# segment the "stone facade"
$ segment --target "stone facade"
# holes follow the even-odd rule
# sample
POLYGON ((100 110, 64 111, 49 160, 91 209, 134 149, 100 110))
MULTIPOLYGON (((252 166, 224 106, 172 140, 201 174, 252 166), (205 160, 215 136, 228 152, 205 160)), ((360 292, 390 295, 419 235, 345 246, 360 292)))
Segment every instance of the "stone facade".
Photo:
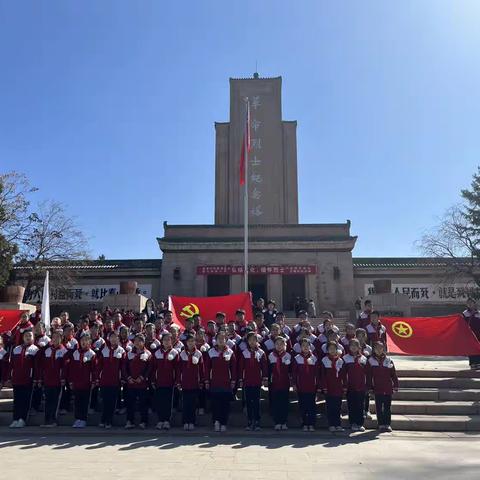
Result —
POLYGON ((298 224, 297 158, 296 139, 296 121, 282 121, 281 96, 281 77, 271 78, 259 78, 255 75, 254 78, 238 79, 230 79, 230 121, 226 123, 215 123, 216 140, 215 165, 215 223, 219 225, 238 225, 243 223, 244 215, 243 188, 239 183, 239 166, 241 147, 245 124, 245 103, 247 98, 250 104, 251 126, 251 151, 248 164, 249 224, 298 224))

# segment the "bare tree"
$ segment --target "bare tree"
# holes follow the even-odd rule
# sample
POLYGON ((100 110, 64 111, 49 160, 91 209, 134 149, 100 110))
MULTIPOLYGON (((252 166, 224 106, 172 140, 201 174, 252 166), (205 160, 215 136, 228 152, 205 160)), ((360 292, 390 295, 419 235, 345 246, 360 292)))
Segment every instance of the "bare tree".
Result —
POLYGON ((35 219, 27 229, 20 235, 22 239, 17 257, 17 267, 26 287, 25 299, 30 299, 42 287, 45 268, 51 265, 51 281, 53 285, 66 287, 70 285, 75 275, 75 270, 71 268, 73 262, 80 263, 89 258, 87 239, 76 223, 76 219, 66 214, 64 206, 60 203, 52 201, 46 201, 40 204, 35 215, 35 219))
POLYGON ((418 246, 423 255, 431 257, 445 260, 445 276, 450 279, 455 278, 466 278, 475 282, 480 287, 480 237, 478 233, 478 229, 472 227, 463 205, 456 205, 447 210, 437 226, 423 236, 418 243, 418 246))

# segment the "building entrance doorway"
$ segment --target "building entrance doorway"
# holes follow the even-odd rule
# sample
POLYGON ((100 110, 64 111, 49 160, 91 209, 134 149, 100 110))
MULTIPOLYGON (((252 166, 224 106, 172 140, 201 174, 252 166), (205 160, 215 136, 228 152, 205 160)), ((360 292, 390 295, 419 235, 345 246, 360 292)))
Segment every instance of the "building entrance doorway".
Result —
POLYGON ((254 304, 259 298, 263 298, 267 303, 267 275, 249 275, 248 280, 249 290, 252 294, 252 299, 254 304))
POLYGON ((207 275, 207 296, 222 296, 230 294, 230 275, 207 275))
POLYGON ((305 275, 297 274, 292 275, 286 275, 282 276, 283 309, 286 311, 294 311, 297 298, 299 298, 302 304, 306 296, 305 279, 305 275))

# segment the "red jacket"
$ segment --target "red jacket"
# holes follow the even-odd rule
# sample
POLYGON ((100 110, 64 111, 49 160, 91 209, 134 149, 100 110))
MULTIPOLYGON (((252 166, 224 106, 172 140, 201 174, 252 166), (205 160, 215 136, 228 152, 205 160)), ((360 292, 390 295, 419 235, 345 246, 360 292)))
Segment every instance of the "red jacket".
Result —
POLYGON ((210 390, 224 390, 231 391, 232 389, 231 383, 237 381, 237 362, 234 351, 231 348, 227 347, 220 351, 217 346, 209 350, 205 356, 205 372, 206 382, 209 382, 210 390))
POLYGON ((270 376, 270 390, 274 391, 277 390, 289 390, 291 381, 290 379, 290 375, 292 364, 292 356, 286 351, 280 355, 277 351, 273 351, 268 356, 268 360, 270 376))
POLYGON ((344 367, 344 362, 342 358, 338 356, 332 357, 329 355, 323 357, 321 363, 321 384, 322 390, 325 390, 327 395, 338 396, 342 396, 345 385, 345 375, 346 371, 344 367))
POLYGON ((151 376, 152 364, 152 355, 149 350, 145 348, 141 351, 138 351, 134 348, 126 354, 126 358, 123 375, 126 380, 130 378, 134 380, 141 380, 138 382, 128 383, 128 388, 141 389, 146 389, 151 376))
POLYGON ((29 320, 25 323, 21 324, 20 323, 15 326, 10 335, 6 337, 9 345, 17 346, 23 344, 23 333, 27 330, 33 330, 33 325, 29 320))
POLYGON ((197 348, 191 352, 184 350, 179 354, 179 359, 177 369, 177 382, 184 390, 198 390, 203 384, 205 379, 203 355, 197 348))
POLYGON ((114 350, 109 344, 105 344, 101 350, 97 353, 96 372, 96 377, 99 382, 100 387, 116 387, 120 386, 126 355, 125 351, 121 346, 117 346, 114 350))
POLYGON ((318 357, 310 352, 306 354, 300 353, 295 355, 292 368, 292 381, 296 387, 299 393, 315 393, 320 387, 320 367, 318 357))
POLYGON ((365 329, 366 327, 370 322, 370 313, 363 311, 359 316, 356 323, 356 328, 361 328, 365 329))
POLYGON ((375 356, 373 356, 368 359, 367 381, 368 388, 376 394, 392 395, 394 389, 398 389, 398 379, 393 361, 385 355, 379 358, 375 356))
POLYGON ((52 344, 42 351, 40 353, 39 363, 40 375, 41 380, 44 386, 49 387, 57 387, 61 386, 61 381, 65 380, 66 368, 67 350, 62 344, 58 347, 54 347, 52 344))
POLYGON ((151 381, 156 387, 172 387, 175 385, 179 359, 179 352, 175 349, 164 350, 163 346, 154 351, 153 357, 153 361, 151 381))
POLYGON ((346 354, 343 358, 345 364, 347 387, 348 391, 357 392, 365 392, 367 389, 367 364, 368 360, 367 357, 361 354, 354 356, 350 354, 346 354))
POLYGON ((96 357, 95 352, 91 349, 86 350, 82 349, 79 349, 74 351, 67 362, 66 373, 66 378, 68 382, 73 384, 73 390, 89 390, 93 381, 95 380, 96 366, 96 357))
POLYGON ((252 351, 250 348, 245 348, 239 355, 239 379, 243 381, 243 387, 258 387, 262 385, 262 380, 268 378, 268 368, 266 356, 263 350, 259 348, 252 351))
POLYGON ((386 327, 379 322, 376 327, 370 323, 366 326, 366 330, 368 337, 370 345, 373 345, 374 342, 379 341, 383 343, 386 348, 387 343, 386 327))
POLYGON ((471 329, 476 336, 479 341, 480 341, 480 312, 477 310, 472 310, 466 309, 462 314, 465 320, 468 324, 471 329))
POLYGON ((8 360, 8 353, 4 348, 0 348, 0 383, 5 383, 8 379, 9 372, 8 371, 9 367, 8 360))
POLYGON ((10 360, 9 378, 10 378, 13 386, 26 386, 31 384, 33 380, 37 380, 39 373, 38 365, 39 355, 38 356, 39 349, 34 345, 27 346, 25 345, 19 345, 15 347, 14 346, 10 360))
POLYGON ((79 344, 77 340, 73 337, 72 338, 67 340, 65 339, 64 338, 63 344, 67 350, 68 354, 68 356, 70 359, 74 351, 78 348, 79 348, 79 344))

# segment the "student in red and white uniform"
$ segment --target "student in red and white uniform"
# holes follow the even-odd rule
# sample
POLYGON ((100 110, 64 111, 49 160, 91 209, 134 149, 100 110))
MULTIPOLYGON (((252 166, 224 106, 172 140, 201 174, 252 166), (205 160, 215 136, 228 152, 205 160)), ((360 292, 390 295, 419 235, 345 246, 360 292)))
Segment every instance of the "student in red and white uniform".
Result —
POLYGON ((342 399, 345 389, 345 374, 344 361, 338 353, 338 344, 332 340, 327 343, 327 355, 322 358, 321 365, 321 386, 326 400, 327 418, 330 432, 341 431, 345 431, 341 426, 341 411, 342 399))
POLYGON ((124 323, 122 314, 118 311, 114 313, 113 317, 114 325, 114 329, 118 331, 119 331, 120 327, 124 325, 128 328, 128 326, 124 323))
POLYGON ((147 349, 153 354, 159 347, 160 349, 161 344, 160 340, 157 338, 156 333, 155 325, 152 323, 147 323, 145 326, 145 344, 147 349))
POLYGON ((345 334, 344 336, 340 338, 340 342, 346 351, 350 350, 349 349, 350 341, 351 340, 355 338, 356 330, 355 326, 351 323, 347 323, 345 327, 345 334))
POLYGON ((380 314, 376 311, 372 311, 370 315, 370 322, 365 329, 367 333, 369 344, 373 346, 373 342, 374 343, 378 341, 382 342, 387 347, 387 342, 386 327, 380 323, 380 314))
POLYGON ((119 343, 119 335, 114 331, 110 331, 109 337, 101 350, 97 354, 97 360, 96 367, 97 371, 96 378, 96 383, 100 389, 103 403, 102 408, 102 412, 99 427, 103 428, 110 429, 113 423, 113 418, 117 401, 119 395, 123 372, 126 359, 126 353, 119 343))
MULTIPOLYGON (((101 322, 96 319, 90 326, 91 349, 95 352, 98 360, 99 351, 100 352, 106 344, 106 342, 102 335, 102 330, 103 326, 101 322)), ((92 385, 92 389, 90 397, 89 413, 93 413, 97 410, 98 404, 98 399, 99 389, 98 385, 92 385)))
POLYGON ((331 330, 326 333, 327 339, 327 343, 323 343, 320 348, 321 349, 317 350, 317 354, 319 357, 323 357, 327 355, 328 353, 327 348, 328 350, 328 343, 333 342, 337 345, 337 355, 340 356, 344 355, 345 351, 345 349, 339 340, 339 335, 333 330, 331 330))
POLYGON ((364 424, 364 415, 365 399, 367 388, 367 357, 362 354, 358 339, 352 338, 349 344, 349 353, 343 356, 346 377, 347 393, 346 395, 347 399, 350 428, 354 431, 365 431, 364 424))
POLYGON ((285 340, 286 350, 289 352, 292 348, 289 339, 283 334, 279 325, 275 323, 270 326, 270 334, 263 340, 261 345, 263 349, 267 355, 271 352, 275 350, 275 342, 277 337, 282 336, 285 340))
POLYGON ((163 318, 159 316, 155 322, 155 327, 156 337, 161 340, 163 334, 168 333, 168 330, 165 328, 163 318))
POLYGON ((290 375, 292 366, 292 356, 287 352, 286 345, 286 341, 284 337, 278 336, 275 340, 275 349, 268 354, 269 376, 269 387, 272 415, 274 422, 275 430, 288 430, 287 424, 289 401, 289 392, 291 381, 290 375))
POLYGON ((217 312, 215 317, 215 321, 217 329, 217 333, 219 331, 221 327, 226 325, 226 314, 223 312, 217 312))
POLYGON ((210 319, 207 323, 206 330, 205 329, 206 335, 206 341, 211 345, 213 344, 213 340, 216 336, 217 332, 217 326, 215 321, 211 320, 210 319))
POLYGON ((262 336, 263 340, 264 339, 270 334, 269 330, 265 324, 264 313, 258 311, 255 315, 255 323, 257 327, 257 333, 262 336))
POLYGON ((86 334, 90 334, 90 324, 89 317, 85 315, 81 317, 75 335, 75 339, 79 342, 81 337, 86 334))
POLYGON ((134 341, 135 338, 137 334, 141 334, 144 335, 144 333, 145 323, 143 317, 145 316, 141 316, 141 317, 135 319, 133 325, 130 330, 129 337, 128 335, 129 340, 134 341))
POLYGON ((8 370, 9 366, 8 361, 8 353, 4 346, 4 342, 2 336, 0 336, 0 391, 3 387, 3 385, 8 379, 8 370))
POLYGON ((136 403, 138 400, 140 413, 140 422, 139 427, 144 430, 148 424, 148 385, 150 381, 153 360, 152 355, 149 350, 145 348, 145 338, 143 334, 137 333, 134 339, 134 346, 132 350, 126 354, 126 358, 123 376, 127 383, 126 399, 127 409, 127 422, 125 426, 126 429, 131 429, 135 427, 135 409, 136 403))
POLYGON ((182 418, 184 426, 184 430, 194 430, 196 418, 196 411, 198 400, 199 391, 204 388, 204 367, 203 354, 195 347, 195 338, 192 336, 188 336, 185 342, 186 346, 184 350, 180 353, 177 372, 177 386, 182 392, 183 405, 182 418))
MULTIPOLYGON (((480 312, 478 311, 476 302, 473 298, 468 298, 467 303, 467 307, 462 314, 465 320, 476 337, 480 342, 480 312)), ((469 364, 471 369, 480 369, 480 355, 473 355, 469 357, 469 364)))
POLYGON ((112 316, 109 317, 107 317, 103 324, 103 329, 102 333, 105 340, 108 340, 110 333, 116 330, 115 328, 115 324, 112 316))
POLYGON ((314 333, 314 329, 311 325, 308 319, 308 313, 302 309, 298 314, 298 323, 293 327, 292 332, 290 336, 290 339, 293 345, 297 340, 297 338, 302 328, 307 328, 310 333, 314 333))
POLYGON ((178 326, 174 324, 173 324, 168 327, 168 331, 171 335, 173 348, 174 348, 179 352, 181 352, 185 347, 184 343, 183 342, 179 340, 179 334, 180 330, 178 326))
POLYGON ((278 312, 276 318, 276 322, 279 326, 282 333, 284 335, 290 339, 290 337, 292 333, 292 329, 288 326, 285 323, 285 314, 282 312, 278 312))
POLYGON ((398 391, 398 380, 394 364, 391 358, 387 357, 385 351, 385 345, 378 341, 373 344, 373 354, 368 360, 367 383, 369 390, 373 391, 375 398, 376 411, 378 426, 379 430, 392 431, 391 426, 391 401, 393 392, 398 391))
MULTIPOLYGON (((367 343, 368 339, 367 333, 365 329, 361 328, 357 328, 355 335, 359 342, 360 346, 360 350, 363 355, 368 358, 372 355, 373 351, 372 347, 367 343)), ((368 393, 365 395, 364 414, 364 419, 371 419, 372 417, 369 410, 370 399, 368 393)))
POLYGON ((364 328, 365 330, 366 326, 370 323, 370 315, 373 309, 372 303, 371 300, 366 299, 364 303, 364 309, 359 316, 357 320, 356 327, 359 328, 364 328))
POLYGON ((232 349, 237 356, 237 348, 239 344, 242 340, 242 337, 237 333, 236 328, 236 323, 232 322, 231 322, 227 324, 227 328, 226 332, 227 338, 226 342, 228 347, 232 349))
POLYGON ((237 363, 233 349, 227 345, 226 336, 225 332, 221 331, 216 335, 215 342, 215 346, 209 350, 205 357, 205 387, 210 393, 212 413, 212 419, 215 431, 226 431, 230 410, 230 403, 232 399, 232 393, 236 385, 237 373, 237 363))
POLYGON ((39 349, 34 344, 34 336, 32 330, 26 330, 23 334, 23 343, 14 347, 10 359, 9 376, 13 389, 13 421, 9 428, 20 428, 25 427, 29 411, 33 385, 36 384, 39 373, 38 366, 39 354, 38 356, 39 349))
POLYGON ((241 309, 238 309, 235 313, 235 320, 236 330, 239 335, 242 336, 244 335, 247 325, 246 318, 246 314, 245 310, 241 309))
POLYGON ((156 349, 153 355, 153 360, 151 382, 154 389, 154 405, 158 418, 157 429, 169 430, 172 413, 172 404, 174 385, 175 385, 179 359, 179 352, 172 347, 172 339, 171 334, 167 332, 162 337, 160 348, 156 349))
POLYGON ((8 347, 14 347, 23 344, 23 334, 27 331, 33 331, 33 324, 30 322, 28 313, 24 312, 21 316, 19 321, 12 331, 5 332, 4 339, 5 345, 8 347))
POLYGON ((268 366, 266 356, 263 350, 259 347, 257 333, 255 332, 249 332, 246 337, 247 347, 239 355, 239 386, 243 387, 246 406, 248 423, 246 429, 260 431, 260 397, 262 384, 268 386, 268 366))
MULTIPOLYGON (((199 328, 194 336, 195 340, 196 348, 202 353, 204 360, 209 351, 211 346, 206 340, 206 334, 204 328, 199 328)), ((200 416, 205 414, 208 396, 206 389, 200 389, 198 396, 198 413, 200 416)), ((215 338, 211 340, 212 344, 215 342, 215 338)), ((219 328, 224 329, 224 326, 219 328)))
MULTIPOLYGON (((39 349, 41 355, 50 342, 50 338, 46 334, 45 325, 40 321, 35 324, 33 328, 34 338, 34 343, 39 349)), ((30 405, 31 405, 30 411, 34 414, 40 411, 41 404, 43 391, 41 385, 38 381, 33 387, 32 397, 30 405)))
POLYGON ((91 336, 86 332, 81 338, 79 348, 73 352, 67 363, 66 373, 66 377, 74 396, 74 413, 75 421, 73 425, 74 428, 83 428, 87 426, 87 421, 90 397, 92 386, 95 382, 96 368, 96 357, 95 353, 91 348, 91 336))
POLYGON ((301 352, 295 355, 292 367, 292 383, 293 387, 297 392, 304 431, 314 431, 316 420, 316 404, 315 400, 317 391, 320 391, 320 366, 318 357, 311 351, 311 346, 310 341, 306 338, 300 339, 301 352))
POLYGON ((194 328, 194 319, 192 317, 185 319, 185 324, 184 329, 179 338, 181 342, 185 342, 187 337, 190 335, 195 336, 196 332, 194 328))
POLYGON ((67 348, 62 344, 63 336, 63 330, 55 330, 52 334, 52 339, 50 343, 44 350, 40 352, 39 363, 40 382, 43 386, 45 397, 45 415, 43 427, 53 427, 57 426, 57 416, 61 389, 65 385, 67 348))
POLYGON ((296 354, 301 352, 301 347, 300 343, 302 339, 307 339, 310 343, 310 347, 313 353, 317 347, 317 337, 307 328, 302 327, 299 332, 296 338, 296 342, 293 346, 293 352, 296 354))
POLYGON ((317 326, 316 331, 317 335, 326 334, 328 331, 333 330, 339 333, 339 329, 334 323, 334 317, 332 313, 328 311, 324 311, 321 315, 322 322, 317 326))
POLYGON ((119 340, 120 347, 121 346, 127 353, 133 349, 133 343, 129 338, 129 334, 128 327, 122 324, 118 330, 119 340))
MULTIPOLYGON (((63 339, 62 343, 67 350, 67 354, 66 361, 68 361, 76 350, 78 348, 79 344, 76 338, 74 338, 74 327, 72 323, 66 322, 63 326, 63 339)), ((70 408, 71 400, 71 391, 70 386, 67 381, 62 388, 62 390, 59 413, 62 415, 67 413, 70 408)))

